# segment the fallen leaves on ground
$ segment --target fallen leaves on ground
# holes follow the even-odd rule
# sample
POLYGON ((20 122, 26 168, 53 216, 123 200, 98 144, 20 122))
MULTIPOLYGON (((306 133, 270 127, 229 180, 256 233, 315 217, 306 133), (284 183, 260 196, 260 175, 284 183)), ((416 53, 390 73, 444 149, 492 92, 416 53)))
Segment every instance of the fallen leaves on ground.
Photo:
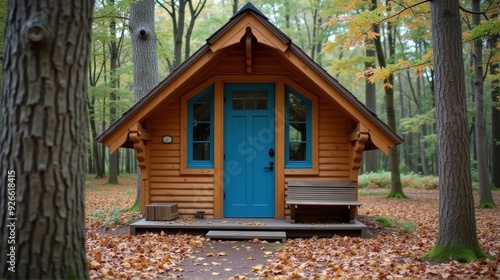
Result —
MULTIPOLYGON (((421 256, 433 248, 437 237, 438 227, 438 195, 436 190, 405 190, 411 199, 390 199, 383 196, 385 189, 370 190, 376 195, 360 196, 363 205, 359 212, 359 220, 369 226, 368 238, 344 237, 301 239, 290 239, 275 251, 262 250, 261 254, 268 260, 265 264, 252 266, 249 272, 261 277, 294 279, 368 278, 426 278, 430 279, 453 278, 500 279, 500 209, 476 209, 478 237, 482 249, 492 256, 493 260, 478 260, 468 264, 452 261, 442 264, 421 260, 421 256), (375 218, 380 216, 393 217, 402 221, 414 221, 415 230, 409 234, 396 229, 387 229, 375 222, 375 218)), ((131 205, 135 196, 135 177, 118 186, 106 185, 104 179, 97 180, 97 184, 88 189, 86 194, 87 230, 87 256, 91 279, 128 279, 132 278, 151 279, 169 277, 171 272, 182 271, 179 264, 192 256, 194 248, 203 246, 207 243, 203 238, 189 235, 175 235, 147 234, 132 236, 128 234, 116 234, 116 231, 103 231, 101 221, 90 215, 97 210, 103 210, 113 206, 124 209, 131 205)), ((221 271, 229 272, 233 270, 214 258, 231 258, 230 253, 223 251, 214 251, 204 257, 198 257, 201 269, 221 267, 221 271)), ((494 194, 496 206, 500 206, 500 194, 497 190, 494 194)), ((220 278, 220 272, 211 271, 213 278, 220 278)), ((244 279, 247 277, 239 275, 232 279, 244 279)))
POLYGON ((366 277, 375 278, 465 278, 500 279, 500 209, 476 209, 478 237, 482 249, 492 256, 493 260, 478 260, 469 264, 452 261, 443 264, 421 260, 421 256, 432 249, 436 241, 438 228, 438 198, 437 191, 411 191, 409 199, 391 199, 380 196, 371 196, 361 197, 362 204, 359 219, 370 227, 370 234, 369 238, 344 237, 336 236, 332 238, 295 239, 287 241, 285 246, 262 268, 254 267, 254 271, 261 277, 271 277, 282 276, 286 278, 328 278, 345 277, 362 278, 366 277), (373 221, 378 216, 391 216, 403 220, 412 220, 416 225, 416 229, 410 233, 404 233, 398 230, 384 228, 373 221))
POLYGON ((154 279, 164 277, 173 271, 183 271, 177 266, 192 254, 192 249, 202 246, 204 238, 198 236, 184 235, 149 234, 135 235, 128 234, 128 228, 121 227, 127 219, 133 218, 138 219, 138 212, 123 211, 134 203, 135 193, 135 177, 120 177, 121 185, 106 185, 106 179, 93 179, 90 187, 86 188, 86 238, 87 261, 90 277, 94 279, 119 279, 142 278, 154 279), (116 227, 103 229, 106 220, 111 218, 108 213, 110 208, 121 210, 116 213, 116 227), (106 214, 100 216, 100 212, 106 214))
POLYGON ((90 278, 97 278, 127 279, 135 277, 155 278, 166 275, 166 273, 174 269, 185 259, 191 254, 191 249, 201 244, 200 237, 188 235, 145 234, 132 236, 124 234, 110 235, 91 232, 87 235, 86 247, 90 278))

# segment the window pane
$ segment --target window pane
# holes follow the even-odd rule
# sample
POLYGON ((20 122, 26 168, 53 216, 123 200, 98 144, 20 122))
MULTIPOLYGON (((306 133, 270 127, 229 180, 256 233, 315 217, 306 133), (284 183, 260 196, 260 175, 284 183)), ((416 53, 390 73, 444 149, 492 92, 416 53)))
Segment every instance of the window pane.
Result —
POLYGON ((257 109, 259 109, 263 110, 267 109, 267 91, 260 91, 258 92, 257 93, 257 109))
POLYGON ((289 160, 292 161, 305 161, 306 159, 306 143, 290 143, 289 146, 289 160))
POLYGON ((207 103, 195 103, 193 106, 193 113, 194 121, 210 121, 211 114, 211 104, 207 103))
POLYGON ((293 142, 302 141, 307 141, 307 124, 305 123, 289 123, 289 141, 295 141, 293 142))
POLYGON ((193 141, 210 141, 210 132, 211 124, 209 123, 202 123, 197 122, 193 123, 193 141))
POLYGON ((302 100, 291 93, 289 93, 289 120, 292 121, 306 121, 307 110, 307 106, 302 100))
POLYGON ((232 109, 235 110, 242 110, 243 108, 243 92, 239 91, 233 91, 232 102, 232 109))
POLYGON ((210 99, 212 99, 212 95, 211 94, 207 94, 205 95, 199 99, 198 99, 197 103, 201 103, 201 102, 205 103, 209 103, 213 100, 210 99))
POLYGON ((193 154, 193 160, 197 160, 199 161, 206 160, 210 160, 210 143, 193 143, 193 151, 192 156, 193 154))
POLYGON ((245 102, 244 100, 245 105, 246 106, 244 106, 246 110, 254 110, 255 108, 255 93, 252 91, 246 91, 245 94, 245 102))
POLYGON ((285 86, 286 100, 285 98, 286 109, 286 134, 285 139, 286 151, 285 168, 312 168, 312 133, 311 129, 312 113, 312 104, 311 100, 287 85, 285 86))

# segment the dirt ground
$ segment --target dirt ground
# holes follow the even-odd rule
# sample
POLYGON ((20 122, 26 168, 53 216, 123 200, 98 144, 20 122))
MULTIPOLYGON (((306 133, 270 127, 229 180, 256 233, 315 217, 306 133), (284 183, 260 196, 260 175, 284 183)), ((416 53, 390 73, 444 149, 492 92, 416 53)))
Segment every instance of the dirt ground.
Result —
POLYGON ((255 272, 265 265, 266 263, 283 244, 279 243, 268 243, 264 241, 208 241, 204 246, 195 250, 192 255, 178 266, 178 270, 173 272, 171 276, 187 279, 227 279, 232 277, 253 278, 258 276, 255 272))

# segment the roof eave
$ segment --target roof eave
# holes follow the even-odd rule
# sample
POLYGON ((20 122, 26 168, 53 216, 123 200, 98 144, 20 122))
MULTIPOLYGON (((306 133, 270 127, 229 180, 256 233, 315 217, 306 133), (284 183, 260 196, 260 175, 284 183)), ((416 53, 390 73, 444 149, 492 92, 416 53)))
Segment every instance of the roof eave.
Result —
POLYGON ((354 97, 354 95, 350 92, 343 86, 325 70, 315 62, 308 56, 297 46, 291 42, 290 49, 320 75, 326 81, 336 89, 346 98, 358 109, 362 112, 377 125, 377 127, 386 133, 396 145, 402 144, 404 141, 398 134, 393 131, 390 127, 377 117, 375 113, 354 97))
POLYGON ((131 118, 135 113, 143 107, 160 92, 187 69, 190 65, 200 57, 204 55, 207 51, 211 51, 207 43, 199 49, 191 56, 178 67, 173 70, 167 77, 156 86, 145 96, 136 103, 130 108, 122 114, 122 116, 115 121, 94 140, 96 140, 101 143, 104 142, 111 133, 125 122, 131 118))

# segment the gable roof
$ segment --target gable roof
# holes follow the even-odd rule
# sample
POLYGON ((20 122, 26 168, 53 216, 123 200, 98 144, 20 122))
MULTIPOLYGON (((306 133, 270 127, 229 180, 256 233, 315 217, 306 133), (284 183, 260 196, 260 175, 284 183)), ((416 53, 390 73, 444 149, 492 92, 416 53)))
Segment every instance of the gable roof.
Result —
MULTIPOLYGON (((337 90, 340 96, 333 99, 343 107, 352 106, 357 110, 385 134, 393 145, 379 145, 376 139, 369 139, 373 144, 387 154, 387 148, 403 143, 403 139, 381 120, 367 107, 362 103, 358 99, 296 45, 292 41, 289 37, 269 21, 267 17, 258 10, 252 3, 248 2, 245 6, 240 9, 227 23, 206 40, 205 44, 179 66, 144 97, 124 113, 95 139, 110 146, 109 137, 117 132, 120 136, 115 140, 114 149, 123 146, 127 140, 126 134, 130 128, 130 122, 128 127, 124 125, 132 119, 140 120, 153 108, 169 95, 161 92, 168 86, 183 82, 178 80, 186 70, 200 63, 205 63, 211 59, 217 51, 233 44, 238 43, 249 27, 259 43, 270 46, 284 53, 288 52, 293 55, 292 59, 300 63, 303 71, 310 71, 306 74, 313 76, 325 84, 337 90), (242 19, 249 14, 253 15, 254 22, 250 22, 245 25, 238 25, 242 19), (232 32, 232 37, 228 38, 226 34, 232 32)), ((367 145, 366 149, 374 149, 373 145, 367 145)))

